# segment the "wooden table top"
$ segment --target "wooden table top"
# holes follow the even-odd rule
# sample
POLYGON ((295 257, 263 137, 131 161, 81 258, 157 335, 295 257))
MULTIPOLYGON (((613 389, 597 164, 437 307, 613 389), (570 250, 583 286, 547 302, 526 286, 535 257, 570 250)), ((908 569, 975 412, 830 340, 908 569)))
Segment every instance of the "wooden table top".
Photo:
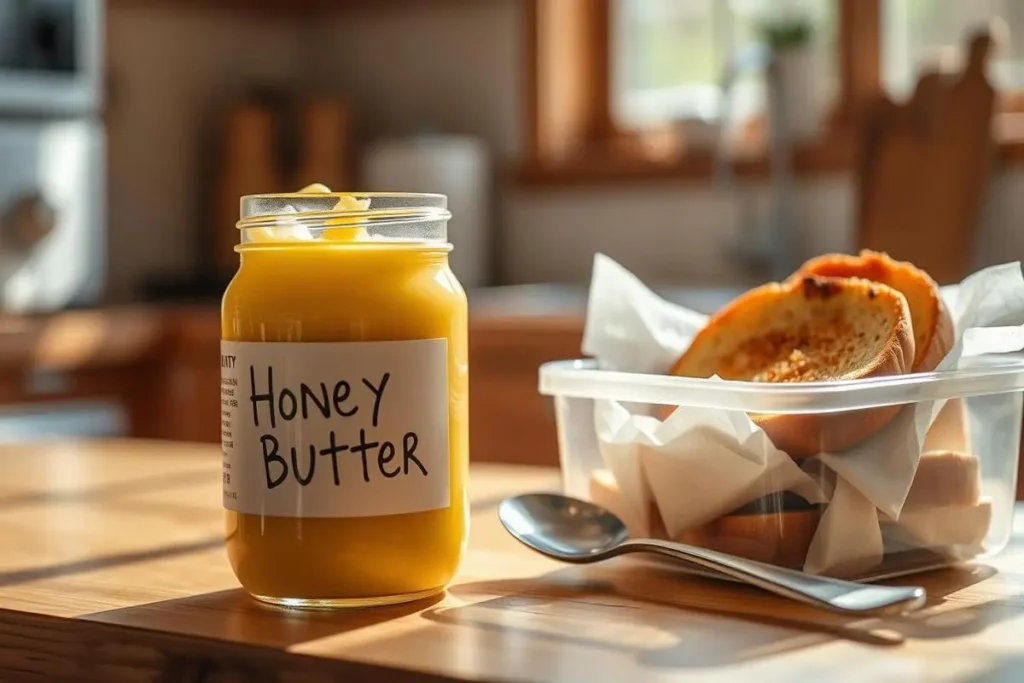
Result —
POLYGON ((426 603, 354 612, 289 612, 257 604, 240 591, 223 554, 220 503, 220 455, 218 447, 137 441, 101 441, 0 447, 0 681, 27 680, 312 682, 333 680, 474 681, 776 680, 1019 681, 1024 675, 1024 535, 1018 533, 1005 553, 986 563, 917 577, 932 595, 928 607, 912 616, 864 621, 824 613, 736 585, 684 576, 665 568, 626 559, 589 567, 566 567, 528 552, 500 530, 494 510, 502 497, 513 492, 558 488, 557 471, 485 464, 474 468, 472 538, 463 570, 446 596, 426 603))

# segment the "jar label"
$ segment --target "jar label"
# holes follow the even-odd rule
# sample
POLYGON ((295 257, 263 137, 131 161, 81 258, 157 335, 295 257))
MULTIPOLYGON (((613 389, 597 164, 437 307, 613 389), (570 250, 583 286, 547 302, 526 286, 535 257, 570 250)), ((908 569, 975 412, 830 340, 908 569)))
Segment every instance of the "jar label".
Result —
POLYGON ((221 411, 224 508, 238 512, 287 517, 346 517, 377 516, 447 508, 450 502, 447 339, 382 342, 295 343, 221 341, 221 411))

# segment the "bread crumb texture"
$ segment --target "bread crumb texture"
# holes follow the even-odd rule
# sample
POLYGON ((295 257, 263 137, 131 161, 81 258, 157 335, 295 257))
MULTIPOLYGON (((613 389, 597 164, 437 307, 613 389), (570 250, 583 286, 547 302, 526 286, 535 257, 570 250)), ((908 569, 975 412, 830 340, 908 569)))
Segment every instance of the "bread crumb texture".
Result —
MULTIPOLYGON (((839 378, 856 373, 874 360, 887 344, 892 324, 892 316, 885 308, 877 306, 829 306, 825 305, 808 317, 788 306, 776 312, 769 329, 755 333, 740 341, 732 351, 718 356, 717 374, 724 379, 776 383, 822 381, 839 378)), ((817 308, 842 291, 835 283, 808 278, 804 283, 802 294, 807 304, 817 308)), ((875 300, 879 293, 873 287, 854 292, 841 292, 875 300)))

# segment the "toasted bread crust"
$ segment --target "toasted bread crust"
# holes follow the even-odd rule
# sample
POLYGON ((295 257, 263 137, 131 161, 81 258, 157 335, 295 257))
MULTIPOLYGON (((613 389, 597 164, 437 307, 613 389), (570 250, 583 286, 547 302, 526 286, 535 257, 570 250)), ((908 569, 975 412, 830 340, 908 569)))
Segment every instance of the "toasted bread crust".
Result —
POLYGON ((915 340, 915 357, 912 368, 913 372, 929 372, 935 369, 941 360, 948 354, 954 343, 954 331, 951 317, 941 297, 938 285, 927 273, 908 262, 896 261, 884 253, 862 250, 859 255, 831 254, 812 259, 803 264, 791 277, 790 281, 799 281, 809 275, 844 278, 856 277, 881 283, 900 291, 906 298, 910 311, 915 340))
MULTIPOLYGON (((713 316, 669 372, 674 375, 768 382, 820 381, 865 378, 907 373, 913 361, 915 345, 907 302, 901 293, 886 285, 862 279, 822 278, 810 276, 802 279, 764 285, 742 295, 713 316)), ((774 415, 751 415, 776 446, 796 459, 827 451, 840 451, 876 432, 900 410, 898 406, 834 414, 774 415)), ((662 411, 663 418, 673 409, 662 411)))
POLYGON ((905 372, 912 362, 915 347, 906 300, 899 292, 888 286, 860 279, 809 277, 783 284, 770 283, 749 291, 731 302, 712 317, 669 371, 671 375, 697 377, 719 376, 728 379, 769 382, 816 381, 863 378, 905 372), (872 314, 873 330, 859 327, 865 312, 872 314), (846 356, 865 356, 865 362, 851 363, 846 356), (803 357, 798 367, 792 360, 797 356, 803 357))
MULTIPOLYGON (((802 265, 789 279, 796 281, 810 275, 829 277, 858 277, 882 283, 899 290, 907 300, 915 338, 915 357, 911 372, 933 372, 955 343, 955 333, 952 318, 942 299, 938 285, 927 273, 908 262, 894 260, 886 254, 864 249, 858 255, 830 254, 811 259, 802 265)), ((949 444, 953 448, 966 448, 968 439, 966 413, 961 401, 957 400, 949 403, 940 414, 928 435, 926 443, 932 442, 949 444)))

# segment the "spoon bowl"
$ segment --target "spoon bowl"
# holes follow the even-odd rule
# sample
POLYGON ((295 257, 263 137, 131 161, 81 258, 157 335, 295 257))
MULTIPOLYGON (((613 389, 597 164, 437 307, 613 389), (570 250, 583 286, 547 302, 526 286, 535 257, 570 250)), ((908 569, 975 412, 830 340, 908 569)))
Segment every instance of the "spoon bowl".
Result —
POLYGON ((598 506, 561 495, 545 494, 531 494, 508 499, 499 506, 499 517, 507 530, 525 545, 547 556, 564 561, 585 561, 593 555, 602 553, 627 541, 629 536, 627 528, 620 518, 598 506))
POLYGON ((921 607, 926 601, 926 591, 920 587, 868 585, 813 575, 693 546, 655 539, 630 539, 625 524, 613 513, 595 504, 559 494, 537 493, 511 497, 501 502, 498 511, 499 519, 509 533, 526 546, 550 558, 573 564, 593 563, 631 552, 651 553, 668 557, 739 580, 777 594, 836 612, 862 614, 905 612, 921 607))

